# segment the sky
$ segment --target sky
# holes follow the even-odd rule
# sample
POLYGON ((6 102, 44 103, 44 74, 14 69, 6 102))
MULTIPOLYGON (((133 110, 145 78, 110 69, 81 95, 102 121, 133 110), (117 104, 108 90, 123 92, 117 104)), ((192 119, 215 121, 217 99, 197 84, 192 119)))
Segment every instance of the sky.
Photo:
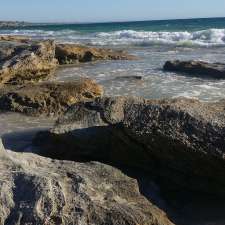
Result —
POLYGON ((225 0, 0 0, 0 20, 12 20, 32 22, 97 22, 120 21, 129 21, 161 19, 195 18, 212 17, 225 17, 225 0))

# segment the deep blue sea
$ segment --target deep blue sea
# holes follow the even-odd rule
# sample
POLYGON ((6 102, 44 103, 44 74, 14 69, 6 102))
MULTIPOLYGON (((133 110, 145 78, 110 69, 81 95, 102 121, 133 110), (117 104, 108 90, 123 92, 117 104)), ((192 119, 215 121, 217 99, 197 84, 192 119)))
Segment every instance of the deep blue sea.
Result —
MULTIPOLYGON (((35 38, 54 39, 58 42, 62 42, 83 44, 108 48, 116 48, 125 50, 139 57, 139 60, 131 61, 108 61, 92 63, 88 63, 78 67, 71 67, 59 69, 54 79, 61 81, 72 81, 84 77, 88 77, 95 80, 105 88, 105 95, 130 95, 141 96, 147 98, 171 98, 180 97, 195 98, 204 101, 217 101, 225 98, 225 80, 218 80, 201 78, 187 75, 167 72, 162 71, 164 63, 168 60, 178 59, 183 60, 189 60, 193 59, 211 62, 220 62, 225 63, 225 18, 212 18, 207 19, 171 20, 135 22, 84 24, 38 24, 27 27, 19 27, 12 29, 0 29, 0 34, 25 35, 35 38), (142 76, 143 80, 138 80, 132 79, 132 76, 142 76), (130 80, 127 76, 131 76, 130 80)), ((13 114, 5 114, 0 116, 0 123, 1 125, 0 134, 4 134, 13 131, 25 130, 29 128, 35 128, 44 126, 48 126, 46 120, 23 117, 13 114)), ((19 135, 18 140, 24 140, 19 135)))

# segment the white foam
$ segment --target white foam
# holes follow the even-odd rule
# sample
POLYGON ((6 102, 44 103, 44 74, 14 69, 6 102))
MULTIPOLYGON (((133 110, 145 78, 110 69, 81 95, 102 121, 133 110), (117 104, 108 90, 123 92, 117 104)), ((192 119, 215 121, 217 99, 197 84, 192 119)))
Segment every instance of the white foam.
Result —
POLYGON ((0 30, 0 34, 6 34, 25 35, 35 37, 56 38, 54 39, 67 42, 84 43, 88 43, 94 45, 129 45, 148 46, 160 44, 166 45, 189 46, 225 46, 225 29, 209 29, 207 30, 198 31, 192 32, 185 31, 175 32, 161 32, 143 31, 125 30, 110 32, 88 33, 83 34, 77 31, 71 30, 48 31, 44 30, 0 30))
POLYGON ((115 45, 122 44, 145 45, 164 44, 186 45, 211 46, 225 45, 225 29, 208 29, 210 30, 205 30, 193 32, 184 31, 180 32, 154 32, 126 30, 107 33, 102 32, 96 34, 97 39, 92 42, 98 44, 113 44, 115 45), (100 40, 101 38, 101 42, 97 42, 100 40))

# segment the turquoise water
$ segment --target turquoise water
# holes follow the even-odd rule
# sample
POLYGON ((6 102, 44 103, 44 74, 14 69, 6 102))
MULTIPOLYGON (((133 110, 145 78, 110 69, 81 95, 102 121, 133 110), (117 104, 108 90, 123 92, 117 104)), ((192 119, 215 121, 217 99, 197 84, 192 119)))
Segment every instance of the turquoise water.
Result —
POLYGON ((204 79, 173 73, 165 73, 162 69, 165 61, 174 59, 187 60, 195 59, 211 62, 225 62, 225 18, 212 18, 210 19, 170 20, 156 21, 131 22, 117 23, 77 24, 37 24, 34 26, 24 27, 13 29, 1 29, 0 34, 27 35, 33 38, 55 39, 58 42, 64 42, 112 48, 117 48, 125 50, 132 54, 136 55, 141 59, 134 61, 115 61, 87 64, 81 67, 74 67, 61 70, 57 73, 57 79, 61 81, 70 80, 72 81, 78 77, 89 77, 96 80, 105 87, 105 91, 106 95, 132 95, 141 96, 146 98, 185 97, 196 98, 205 101, 216 101, 225 98, 225 80, 218 80, 204 79), (136 81, 132 79, 124 79, 121 77, 134 76, 142 76, 142 81, 136 81))
POLYGON ((89 64, 79 67, 68 68, 58 71, 56 79, 61 81, 70 80, 72 81, 78 77, 89 77, 96 80, 105 87, 105 91, 106 95, 132 95, 141 96, 146 98, 185 97, 196 98, 205 101, 216 101, 225 98, 225 80, 218 80, 204 79, 173 73, 165 73, 162 69, 165 61, 174 59, 187 60, 202 60, 210 62, 225 62, 225 18, 212 18, 210 19, 170 20, 136 22, 114 23, 80 24, 37 24, 34 26, 24 27, 13 29, 1 29, 0 34, 27 35, 33 38, 55 39, 58 42, 64 42, 111 48, 117 48, 125 50, 132 54, 136 55, 141 59, 134 61, 113 61, 89 64), (143 81, 136 81, 133 79, 123 79, 124 76, 141 76, 143 81))
POLYGON ((37 24, 34 26, 23 27, 15 29, 1 29, 0 34, 9 34, 26 35, 38 38, 53 38, 61 42, 70 42, 87 44, 91 45, 114 46, 149 46, 161 44, 166 45, 183 45, 206 46, 225 46, 225 18, 212 18, 210 19, 199 19, 177 20, 147 21, 138 22, 108 23, 78 24, 37 24))
POLYGON ((85 33, 92 32, 109 32, 121 30, 125 30, 148 31, 186 31, 184 30, 191 31, 195 31, 199 30, 215 28, 220 29, 225 29, 225 18, 207 18, 203 19, 194 19, 172 20, 165 20, 151 21, 131 22, 127 22, 103 23, 81 24, 41 24, 33 26, 23 28, 21 29, 25 29, 36 30, 34 29, 50 31, 68 30, 72 30, 81 32, 85 33))

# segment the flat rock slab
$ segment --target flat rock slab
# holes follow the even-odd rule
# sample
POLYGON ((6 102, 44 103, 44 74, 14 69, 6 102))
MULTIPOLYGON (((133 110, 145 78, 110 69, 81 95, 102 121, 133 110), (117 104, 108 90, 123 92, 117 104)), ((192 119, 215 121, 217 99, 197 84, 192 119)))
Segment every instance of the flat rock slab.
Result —
POLYGON ((164 69, 165 71, 182 72, 190 74, 194 76, 208 77, 213 78, 220 79, 224 79, 225 77, 225 64, 219 63, 209 63, 201 61, 182 61, 177 60, 173 61, 167 61, 164 66, 164 69))
POLYGON ((17 153, 4 150, 0 141, 0 174, 1 178, 0 183, 0 224, 11 225, 16 224, 20 225, 35 224, 57 225, 61 224, 66 225, 70 224, 101 225, 105 224, 116 225, 174 225, 169 220, 164 212, 159 209, 140 194, 138 184, 136 180, 124 175, 121 171, 110 166, 95 162, 85 163, 81 163, 65 161, 59 161, 40 157, 34 154, 22 153, 17 153))
POLYGON ((56 116, 61 114, 67 110, 71 105, 80 101, 86 101, 99 96, 103 95, 103 90, 101 86, 97 84, 93 81, 88 79, 83 79, 72 82, 68 82, 62 83, 58 82, 46 83, 33 84, 17 85, 5 85, 0 91, 0 110, 5 111, 9 111, 23 113, 27 115, 35 116, 44 115, 51 116, 56 116))
POLYGON ((83 62, 89 62, 99 60, 132 60, 137 59, 137 57, 130 55, 124 51, 118 51, 110 49, 99 48, 84 46, 73 44, 57 44, 56 47, 56 57, 58 60, 60 64, 71 64, 83 62))
POLYGON ((225 115, 224 111, 225 105, 224 101, 216 103, 203 103, 196 100, 187 99, 161 100, 146 100, 141 98, 121 97, 113 98, 99 98, 92 102, 75 104, 57 121, 55 127, 48 132, 41 133, 35 138, 35 143, 43 147, 41 154, 60 159, 87 160, 96 160, 140 168, 147 171, 162 183, 164 187, 174 190, 183 188, 189 190, 225 197, 225 178, 224 180, 225 168, 224 156, 225 150, 225 115))

